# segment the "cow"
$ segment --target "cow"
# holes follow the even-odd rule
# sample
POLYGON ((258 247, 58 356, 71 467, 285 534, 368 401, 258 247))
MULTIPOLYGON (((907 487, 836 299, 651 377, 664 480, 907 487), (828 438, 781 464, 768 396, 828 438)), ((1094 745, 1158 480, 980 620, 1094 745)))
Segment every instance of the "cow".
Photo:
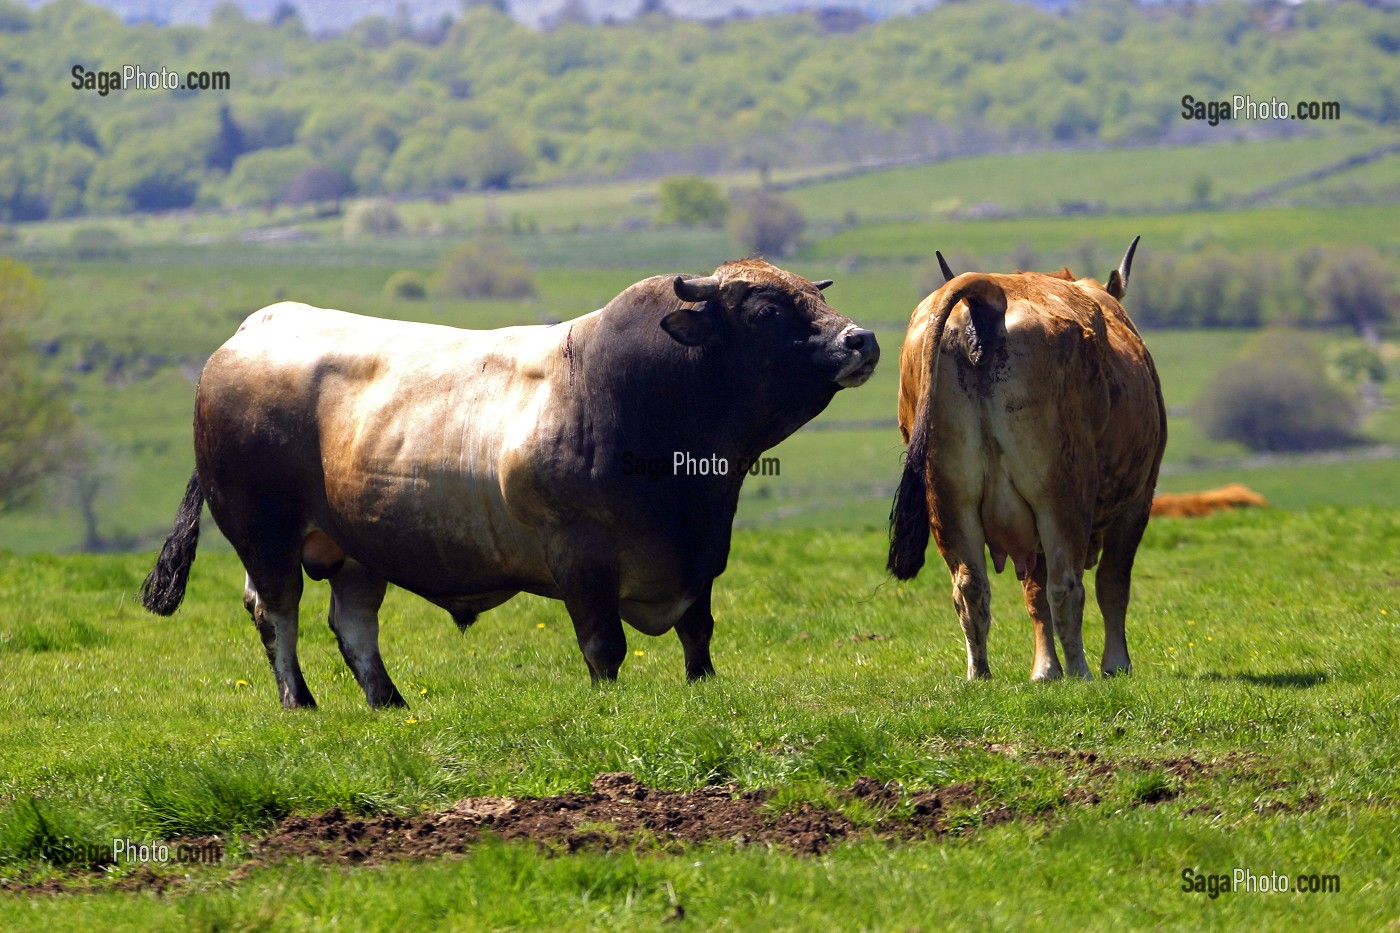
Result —
POLYGON ((726 565, 745 465, 822 412, 838 390, 866 383, 880 358, 876 337, 827 305, 822 293, 831 281, 813 282, 754 258, 724 263, 710 276, 656 276, 637 282, 598 310, 568 322, 480 331, 382 320, 285 301, 256 312, 209 358, 199 381, 194 416, 195 466, 171 534, 142 590, 145 608, 167 616, 179 606, 194 557, 203 501, 246 569, 244 601, 262 639, 284 708, 315 706, 297 660, 298 605, 305 575, 331 586, 330 623, 346 661, 372 707, 406 705, 382 663, 378 613, 389 582, 446 609, 464 631, 483 612, 524 591, 563 601, 593 680, 615 680, 627 650, 622 621, 650 636, 676 630, 690 680, 711 675, 712 585, 726 565))
POLYGON ((1151 517, 1203 517, 1216 512, 1251 507, 1269 508, 1269 503, 1264 496, 1240 483, 1231 483, 1211 490, 1181 493, 1160 493, 1154 497, 1151 510, 1151 517))
POLYGON ((956 610, 965 635, 968 679, 990 677, 987 650, 990 608, 985 550, 999 573, 1010 556, 1035 630, 1032 680, 1056 679, 1065 672, 1089 678, 1081 634, 1084 599, 1082 572, 1099 562, 1095 589, 1106 629, 1101 669, 1106 676, 1132 670, 1124 630, 1132 566, 1147 521, 1166 440, 1166 414, 1155 366, 1138 332, 1121 305, 1138 241, 1136 237, 1106 285, 1068 273, 953 274, 939 255, 946 283, 916 307, 901 354, 898 417, 908 448, 892 511, 888 568, 898 580, 912 579, 923 565, 930 530, 951 573, 956 610), (1062 668, 1053 640, 1056 632, 1066 657, 1062 668))

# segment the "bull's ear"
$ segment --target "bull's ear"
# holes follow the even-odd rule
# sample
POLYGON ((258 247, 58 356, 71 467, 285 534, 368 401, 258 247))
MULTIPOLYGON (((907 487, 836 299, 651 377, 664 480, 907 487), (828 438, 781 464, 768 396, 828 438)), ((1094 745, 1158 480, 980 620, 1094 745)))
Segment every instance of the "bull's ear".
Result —
POLYGON ((1141 236, 1135 236, 1125 254, 1119 268, 1110 273, 1106 290, 1115 299, 1120 300, 1124 297, 1134 255, 1141 236))
POLYGON ((822 291, 834 284, 834 280, 827 279, 814 282, 815 287, 820 291, 822 291))
POLYGON ((685 346, 690 347, 710 346, 718 342, 718 324, 715 312, 702 309, 691 309, 681 308, 670 313, 663 317, 660 323, 661 328, 673 339, 685 346))

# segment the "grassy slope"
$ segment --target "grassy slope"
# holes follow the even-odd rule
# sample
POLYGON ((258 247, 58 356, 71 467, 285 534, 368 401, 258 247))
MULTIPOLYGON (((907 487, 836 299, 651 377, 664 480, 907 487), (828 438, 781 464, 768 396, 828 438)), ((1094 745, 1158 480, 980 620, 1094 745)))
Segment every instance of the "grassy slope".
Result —
MULTIPOLYGON (((989 203, 1005 210, 1054 211, 1067 202, 1103 204, 1119 210, 1129 207, 1188 208, 1195 200, 1193 185, 1202 175, 1211 179, 1210 197, 1219 200, 1243 197, 1267 185, 1288 179, 1311 167, 1325 165, 1392 141, 1394 134, 1368 133, 1359 136, 1276 141, 1261 145, 1176 146, 1129 150, 1042 152, 984 156, 860 175, 852 178, 794 187, 789 194, 815 221, 840 221, 849 210, 865 221, 883 217, 920 218, 989 203)), ((1356 182, 1347 190, 1373 190, 1394 184, 1400 171, 1400 158, 1391 157, 1357 169, 1356 182)))
MULTIPOLYGON (((675 639, 637 636, 618 685, 592 689, 559 604, 521 598, 488 615, 463 638, 441 613, 403 592, 391 592, 382 636, 389 668, 414 705, 413 714, 369 712, 322 622, 326 588, 311 586, 304 612, 302 663, 322 709, 294 716, 278 711, 267 666, 238 600, 240 571, 228 555, 205 554, 195 568, 188 604, 169 621, 146 616, 131 600, 148 557, 15 558, 0 565, 0 647, 9 675, 0 684, 0 861, 31 840, 22 813, 31 795, 77 839, 154 839, 191 831, 254 830, 285 812, 339 805, 361 811, 441 806, 467 793, 537 794, 582 789, 596 771, 629 770, 653 785, 684 788, 715 781, 788 788, 782 799, 819 799, 863 774, 920 788, 976 778, 1019 811, 1055 806, 1077 779, 1034 758, 1034 749, 1083 748, 1117 761, 1251 752, 1243 766, 1187 786, 1180 797, 1150 808, 1137 805, 1138 777, 1120 776, 1099 807, 981 832, 971 841, 896 847, 858 843, 816 860, 712 846, 683 854, 550 859, 513 846, 484 846, 461 861, 354 873, 308 866, 222 885, 230 865, 198 871, 190 894, 160 899, 108 896, 29 901, 0 898, 0 925, 213 925, 321 928, 348 916, 367 928, 662 923, 674 895, 699 922, 800 929, 928 926, 931 917, 1011 928, 1033 915, 1052 928, 1100 924, 1285 928, 1306 921, 1373 927, 1395 918, 1400 748, 1397 697, 1400 529, 1394 510, 1322 510, 1229 515, 1152 524, 1139 561, 1129 633, 1137 673, 1130 679, 1038 687, 1024 683, 1031 647, 1014 580, 994 578, 993 682, 968 685, 945 575, 931 566, 917 582, 897 587, 882 575, 883 537, 877 532, 741 532, 716 598, 718 680, 687 687, 675 639), (1178 891, 1181 868, 1339 873, 1342 895, 1205 899, 1178 891), (1016 759, 983 750, 984 741, 1017 746, 1016 759)), ((1095 611, 1085 621, 1091 655, 1103 644, 1095 611)), ((0 869, 0 877, 40 870, 24 860, 0 869)))

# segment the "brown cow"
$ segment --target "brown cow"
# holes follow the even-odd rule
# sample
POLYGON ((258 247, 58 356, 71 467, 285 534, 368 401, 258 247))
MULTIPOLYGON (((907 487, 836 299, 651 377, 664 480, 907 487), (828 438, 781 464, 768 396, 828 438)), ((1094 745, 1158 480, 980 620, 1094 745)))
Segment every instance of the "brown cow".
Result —
POLYGON ((1105 285, 1067 273, 965 274, 954 277, 944 264, 946 284, 916 307, 901 357, 899 420, 909 447, 891 518, 890 570, 900 579, 911 579, 923 564, 930 528, 952 575, 955 605, 966 637, 969 678, 990 676, 986 647, 991 612, 985 553, 989 548, 998 573, 1012 559, 1034 627, 1035 647, 1032 680, 1053 679, 1063 672, 1051 632, 1058 632, 1069 673, 1090 677, 1082 643, 1083 571, 1102 559, 1095 585, 1105 625, 1104 674, 1131 671, 1124 631, 1132 565, 1146 523, 1166 439, 1166 414, 1155 366, 1136 329, 1121 306, 1137 238, 1105 285))
POLYGON ((1181 493, 1161 493, 1154 498, 1151 510, 1152 517, 1203 517, 1218 511, 1249 507, 1269 507, 1268 501, 1260 494, 1239 483, 1230 483, 1212 490, 1181 493))

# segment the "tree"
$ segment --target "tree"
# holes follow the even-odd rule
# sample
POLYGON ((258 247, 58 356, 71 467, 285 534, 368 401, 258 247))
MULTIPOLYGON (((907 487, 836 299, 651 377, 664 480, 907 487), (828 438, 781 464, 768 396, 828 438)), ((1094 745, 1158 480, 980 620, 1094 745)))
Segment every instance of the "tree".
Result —
POLYGON ((791 249, 805 226, 805 218, 799 208, 790 201, 770 192, 757 192, 748 196, 734 216, 732 230, 742 249, 752 253, 779 258, 791 249))
POLYGON ((537 291, 529 266, 523 259, 495 241, 487 239, 468 243, 447 255, 440 270, 437 292, 446 297, 473 299, 519 299, 536 297, 537 291))
POLYGON ((289 188, 301 172, 311 167, 312 158, 303 148, 290 146, 250 152, 238 159, 228 179, 225 200, 230 203, 249 205, 267 205, 282 201, 289 188))
POLYGON ((58 387, 34 371, 34 354, 26 342, 24 328, 42 306, 41 285, 25 266, 8 259, 0 259, 0 516, 31 503, 42 482, 62 465, 69 453, 73 427, 73 415, 63 401, 58 387))
POLYGON ((1280 331, 1261 334, 1229 365, 1215 376, 1193 406, 1193 413, 1207 435, 1215 439, 1237 441, 1255 451, 1302 451, 1334 448, 1356 443, 1359 414, 1351 398, 1329 380, 1306 339, 1294 332, 1280 331))
POLYGON ((300 171, 286 188, 284 199, 288 204, 299 204, 338 201, 351 191, 352 183, 348 176, 342 171, 334 167, 323 165, 312 165, 300 171))
POLYGON ((659 209, 658 219, 660 223, 687 226, 709 226, 722 224, 729 211, 730 205, 717 185, 701 176, 685 175, 666 178, 661 182, 658 193, 659 209))
POLYGON ((491 190, 502 190, 511 188, 533 165, 533 160, 506 131, 497 129, 485 133, 473 149, 470 156, 473 172, 481 188, 491 190))
POLYGON ((348 240, 363 236, 380 236, 389 235, 399 232, 403 226, 402 220, 397 210, 390 201, 383 199, 369 199, 355 202, 346 214, 343 234, 348 240))
POLYGON ((1323 313, 1324 320, 1353 326, 1361 336, 1374 345, 1379 342, 1378 328, 1389 319, 1389 304, 1393 296, 1394 271, 1392 267, 1373 249, 1366 247, 1354 247, 1343 250, 1331 251, 1321 259, 1308 280, 1307 292, 1314 303, 1323 313))

